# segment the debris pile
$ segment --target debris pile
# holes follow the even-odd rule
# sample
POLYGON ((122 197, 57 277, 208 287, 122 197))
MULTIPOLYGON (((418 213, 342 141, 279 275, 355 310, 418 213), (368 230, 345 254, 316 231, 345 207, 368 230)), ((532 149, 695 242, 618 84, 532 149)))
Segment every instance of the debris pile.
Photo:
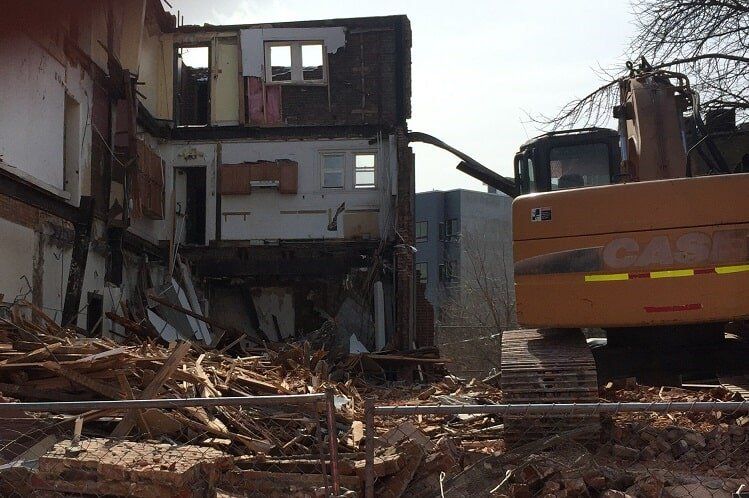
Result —
MULTIPOLYGON (((749 417, 726 413, 710 412, 683 414, 621 414, 604 419, 600 441, 580 443, 570 431, 508 449, 503 442, 501 421, 491 416, 429 417, 377 418, 379 446, 376 451, 376 496, 433 496, 443 490, 446 496, 557 496, 651 497, 670 496, 731 496, 749 477, 749 417)), ((736 401, 735 395, 719 387, 697 390, 674 388, 653 388, 631 385, 624 389, 607 388, 602 391, 603 401, 736 401)), ((445 404, 451 399, 436 392, 419 400, 428 404, 445 404)), ((453 401, 470 402, 458 394, 453 401)), ((470 404, 481 403, 480 397, 470 404)))

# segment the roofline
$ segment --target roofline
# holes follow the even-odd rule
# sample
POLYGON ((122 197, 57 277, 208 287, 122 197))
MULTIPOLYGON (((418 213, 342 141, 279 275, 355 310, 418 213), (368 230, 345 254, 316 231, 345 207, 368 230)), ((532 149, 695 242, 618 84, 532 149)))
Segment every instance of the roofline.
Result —
POLYGON ((370 22, 379 21, 385 24, 392 24, 394 20, 400 23, 405 21, 408 22, 408 17, 403 13, 398 15, 360 17, 311 20, 245 24, 219 25, 206 24, 200 25, 185 25, 177 27, 175 31, 177 33, 216 32, 225 31, 234 31, 243 29, 264 28, 285 28, 294 27, 298 28, 307 27, 334 26, 342 24, 351 24, 364 21, 370 22))

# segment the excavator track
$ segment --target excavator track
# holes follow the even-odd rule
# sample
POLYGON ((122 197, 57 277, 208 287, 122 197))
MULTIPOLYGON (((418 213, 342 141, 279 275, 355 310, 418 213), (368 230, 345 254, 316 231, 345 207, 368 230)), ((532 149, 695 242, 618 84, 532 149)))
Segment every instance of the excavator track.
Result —
MULTIPOLYGON (((504 331, 502 340, 501 383, 504 402, 521 404, 558 403, 581 403, 598 401, 598 386, 595 362, 581 330, 575 329, 527 329, 523 330, 504 331)), ((567 431, 583 425, 599 424, 599 416, 571 415, 560 414, 545 416, 504 416, 505 440, 508 445, 515 445, 567 431)))

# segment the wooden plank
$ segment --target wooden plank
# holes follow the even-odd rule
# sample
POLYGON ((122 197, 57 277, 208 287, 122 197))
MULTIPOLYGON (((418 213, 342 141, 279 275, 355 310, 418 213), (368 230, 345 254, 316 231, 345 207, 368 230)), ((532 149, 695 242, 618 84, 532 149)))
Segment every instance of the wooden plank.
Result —
MULTIPOLYGON (((139 399, 147 399, 154 398, 165 382, 169 379, 179 366, 182 360, 191 348, 191 343, 187 341, 178 345, 145 389, 140 394, 139 399)), ((115 428, 111 435, 113 437, 122 437, 127 436, 134 426, 136 421, 132 413, 128 413, 123 419, 115 428)))
POLYGON ((59 375, 75 383, 83 386, 93 391, 103 395, 111 399, 122 399, 122 393, 112 386, 103 383, 83 374, 51 361, 42 363, 42 367, 59 375))

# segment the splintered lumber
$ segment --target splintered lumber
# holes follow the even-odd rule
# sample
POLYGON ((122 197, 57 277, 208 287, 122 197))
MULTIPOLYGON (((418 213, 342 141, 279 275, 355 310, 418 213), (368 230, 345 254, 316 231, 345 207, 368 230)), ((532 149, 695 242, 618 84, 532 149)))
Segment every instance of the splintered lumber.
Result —
MULTIPOLYGON (((147 399, 154 398, 165 383, 179 367, 182 360, 189 351, 191 347, 191 343, 186 341, 178 345, 167 360, 148 385, 140 394, 139 399, 147 399)), ((131 431, 136 422, 135 412, 131 410, 126 415, 113 431, 111 437, 124 437, 131 431)))

